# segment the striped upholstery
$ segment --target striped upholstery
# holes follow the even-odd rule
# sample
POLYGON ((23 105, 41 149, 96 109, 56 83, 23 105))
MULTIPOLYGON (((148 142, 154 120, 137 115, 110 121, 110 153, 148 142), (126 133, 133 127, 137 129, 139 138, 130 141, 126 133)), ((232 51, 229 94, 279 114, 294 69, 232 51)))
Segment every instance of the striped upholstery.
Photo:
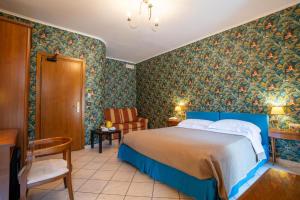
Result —
POLYGON ((143 124, 147 126, 148 124, 148 119, 139 117, 138 116, 137 121, 142 123, 143 124))
MULTIPOLYGON (((127 134, 127 133, 138 130, 144 130, 148 128, 148 119, 138 117, 137 110, 136 108, 124 108, 120 109, 108 108, 110 109, 105 109, 104 113, 105 117, 105 120, 111 121, 113 124, 113 126, 122 131, 123 134, 127 134)), ((118 134, 115 134, 113 138, 115 139, 118 138, 118 134)))
POLYGON ((114 125, 117 129, 124 130, 137 130, 137 128, 144 128, 145 130, 145 125, 147 125, 143 122, 128 122, 130 123, 126 123, 114 124, 114 125))
POLYGON ((105 117, 105 120, 110 121, 113 123, 122 123, 124 122, 121 114, 121 110, 120 112, 121 109, 105 109, 104 113, 105 117))
POLYGON ((123 118, 123 122, 132 122, 137 121, 137 109, 135 108, 122 108, 124 109, 120 109, 122 118, 123 118))

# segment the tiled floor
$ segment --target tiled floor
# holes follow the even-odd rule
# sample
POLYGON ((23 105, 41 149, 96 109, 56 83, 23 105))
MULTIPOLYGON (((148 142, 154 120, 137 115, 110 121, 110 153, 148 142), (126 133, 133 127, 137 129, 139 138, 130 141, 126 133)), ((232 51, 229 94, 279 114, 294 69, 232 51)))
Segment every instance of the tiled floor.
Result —
MULTIPOLYGON (((106 145, 103 146, 103 153, 99 155, 97 145, 95 149, 88 149, 72 152, 73 174, 73 183, 74 195, 76 200, 154 200, 177 199, 190 199, 190 198, 179 192, 169 187, 151 179, 146 175, 142 174, 130 165, 120 162, 117 158, 118 145, 115 142, 112 146, 106 145)), ((62 180, 61 180, 30 189, 28 196, 30 200, 63 200, 68 199, 68 194, 66 189, 64 189, 62 180)), ((234 200, 239 196, 265 172, 268 168, 274 166, 267 164, 258 171, 255 177, 247 182, 240 190, 239 194, 231 199, 234 200)))

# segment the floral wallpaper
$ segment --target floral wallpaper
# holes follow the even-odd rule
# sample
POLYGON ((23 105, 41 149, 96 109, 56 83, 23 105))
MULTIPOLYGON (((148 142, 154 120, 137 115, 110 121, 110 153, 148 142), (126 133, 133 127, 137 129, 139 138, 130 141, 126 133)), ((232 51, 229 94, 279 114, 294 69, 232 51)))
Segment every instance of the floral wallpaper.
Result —
POLYGON ((109 108, 113 107, 113 108, 136 107, 136 69, 130 69, 125 67, 126 63, 121 61, 110 59, 106 59, 106 64, 104 69, 105 83, 105 92, 104 94, 105 98, 104 107, 109 108))
MULTIPOLYGON (((181 101, 187 102, 189 111, 216 111, 262 113, 268 113, 271 105, 285 105, 286 115, 279 116, 280 128, 288 128, 289 123, 300 123, 300 4, 292 7, 218 34, 212 36, 145 61, 137 65, 137 106, 142 115, 148 118, 151 128, 164 127, 168 118, 175 115, 174 110, 175 104, 181 101)), ((300 162, 300 142, 278 140, 277 145, 279 154, 282 158, 300 162)))
POLYGON ((0 16, 4 16, 19 21, 24 21, 33 25, 32 34, 32 40, 30 76, 29 117, 29 134, 31 138, 34 138, 35 132, 35 103, 36 93, 35 89, 36 85, 36 60, 37 52, 58 53, 67 56, 84 59, 86 60, 86 82, 85 105, 86 103, 85 112, 86 143, 89 143, 90 129, 98 127, 102 120, 103 116, 102 108, 103 110, 104 86, 105 82, 104 79, 105 55, 106 47, 102 41, 74 33, 37 23, 32 22, 12 16, 0 12, 0 16))

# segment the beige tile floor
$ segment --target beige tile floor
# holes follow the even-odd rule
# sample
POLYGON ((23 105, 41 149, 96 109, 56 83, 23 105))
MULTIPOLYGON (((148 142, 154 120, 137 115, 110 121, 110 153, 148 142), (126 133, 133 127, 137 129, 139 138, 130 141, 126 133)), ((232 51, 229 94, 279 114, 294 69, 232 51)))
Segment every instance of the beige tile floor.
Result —
MULTIPOLYGON (((72 176, 74 195, 76 200, 141 200, 190 199, 189 197, 165 185, 153 180, 146 175, 141 173, 131 166, 118 160, 117 157, 118 146, 115 141, 112 146, 104 144, 103 147, 103 153, 99 155, 97 147, 96 145, 95 149, 86 149, 72 152, 73 174, 73 178, 72 176)), ((67 190, 64 188, 62 180, 60 180, 30 189, 28 194, 29 200, 68 200, 68 195, 67 190)), ((267 164, 257 172, 256 176, 247 182, 240 190, 239 194, 231 199, 234 200, 245 191, 270 167, 275 167, 270 164, 267 164)))

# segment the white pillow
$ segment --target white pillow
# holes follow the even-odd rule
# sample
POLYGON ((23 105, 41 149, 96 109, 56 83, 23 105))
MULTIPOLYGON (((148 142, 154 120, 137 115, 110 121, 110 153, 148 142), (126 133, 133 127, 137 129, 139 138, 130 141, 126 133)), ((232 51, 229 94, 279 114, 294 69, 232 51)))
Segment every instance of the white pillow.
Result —
POLYGON ((232 132, 241 133, 252 133, 250 134, 256 133, 256 134, 261 132, 261 130, 259 127, 252 123, 246 121, 231 119, 223 119, 225 120, 220 120, 213 123, 208 126, 208 129, 212 129, 228 131, 232 132))
POLYGON ((263 148, 261 143, 262 139, 260 134, 261 130, 259 127, 252 123, 246 121, 230 119, 223 119, 225 120, 220 120, 209 125, 207 130, 210 131, 229 134, 238 135, 242 135, 246 137, 250 140, 255 151, 257 155, 258 160, 261 160, 266 158, 266 156, 263 148))
POLYGON ((176 126, 184 128, 199 129, 206 129, 209 125, 213 123, 214 122, 209 120, 195 119, 187 119, 182 121, 176 126))

